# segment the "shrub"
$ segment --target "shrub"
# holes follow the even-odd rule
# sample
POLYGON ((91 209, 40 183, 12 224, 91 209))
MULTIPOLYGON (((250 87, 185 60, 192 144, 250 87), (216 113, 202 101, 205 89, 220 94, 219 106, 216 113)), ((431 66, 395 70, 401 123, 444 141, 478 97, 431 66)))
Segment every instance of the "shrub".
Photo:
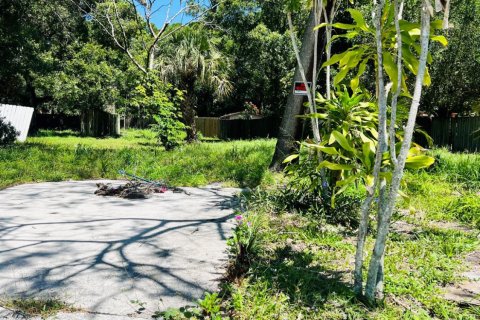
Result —
POLYGON ((155 120, 155 124, 151 125, 151 129, 157 136, 159 142, 164 146, 166 150, 171 150, 179 145, 179 141, 183 138, 186 126, 181 121, 181 113, 178 106, 183 99, 183 92, 174 88, 169 84, 164 84, 156 74, 151 74, 145 77, 143 82, 136 87, 133 94, 134 99, 132 105, 142 111, 145 118, 151 117, 155 120))
POLYGON ((16 138, 19 134, 19 132, 9 123, 11 122, 7 122, 4 118, 0 117, 0 146, 4 146, 13 144, 15 142, 16 138))

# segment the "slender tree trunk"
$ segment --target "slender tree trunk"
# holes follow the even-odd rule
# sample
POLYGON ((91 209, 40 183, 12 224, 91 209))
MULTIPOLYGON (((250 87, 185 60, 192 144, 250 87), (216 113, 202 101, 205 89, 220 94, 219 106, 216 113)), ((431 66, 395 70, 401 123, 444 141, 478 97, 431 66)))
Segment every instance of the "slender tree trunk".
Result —
POLYGON ((379 270, 384 253, 392 214, 395 207, 396 199, 402 178, 406 160, 411 143, 417 114, 420 101, 428 54, 430 27, 430 15, 427 8, 427 4, 424 1, 422 5, 421 51, 413 98, 411 104, 407 123, 401 148, 393 174, 391 186, 386 203, 385 209, 382 213, 382 217, 377 232, 377 236, 368 272, 368 277, 365 292, 366 298, 371 302, 375 301, 375 297, 378 283, 377 279, 379 270))
MULTIPOLYGON (((283 166, 282 162, 295 148, 295 135, 297 131, 299 119, 295 117, 301 113, 305 100, 304 96, 293 95, 293 89, 289 94, 279 130, 277 142, 274 155, 271 162, 270 169, 278 171, 282 170, 283 166)), ((312 74, 314 55, 315 34, 314 30, 315 24, 315 12, 312 10, 309 16, 307 26, 304 34, 300 51, 300 55, 306 74, 307 78, 311 78, 312 74)), ((301 72, 298 63, 295 70, 294 81, 302 81, 301 72)))
POLYGON ((365 241, 368 229, 369 213, 372 201, 373 201, 374 191, 370 190, 368 193, 366 198, 362 204, 361 209, 361 214, 357 243, 355 259, 354 282, 354 291, 357 295, 361 295, 363 292, 363 276, 362 272, 363 264, 363 254, 365 243, 365 241))

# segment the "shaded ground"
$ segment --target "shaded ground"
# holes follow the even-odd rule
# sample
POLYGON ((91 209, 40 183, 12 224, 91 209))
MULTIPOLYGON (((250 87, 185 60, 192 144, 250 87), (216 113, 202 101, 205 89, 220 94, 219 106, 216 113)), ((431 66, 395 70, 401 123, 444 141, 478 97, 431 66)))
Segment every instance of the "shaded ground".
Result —
POLYGON ((93 195, 97 181, 46 183, 23 185, 0 191, 0 296, 4 299, 15 297, 56 297, 86 311, 83 315, 67 315, 68 319, 99 318, 119 319, 128 316, 149 318, 153 312, 171 307, 183 306, 202 296, 205 291, 215 290, 226 259, 225 242, 232 226, 234 195, 239 189, 197 188, 185 188, 190 194, 169 192, 162 194, 156 194, 145 200, 131 200, 93 195), (137 312, 143 306, 146 310, 137 312))

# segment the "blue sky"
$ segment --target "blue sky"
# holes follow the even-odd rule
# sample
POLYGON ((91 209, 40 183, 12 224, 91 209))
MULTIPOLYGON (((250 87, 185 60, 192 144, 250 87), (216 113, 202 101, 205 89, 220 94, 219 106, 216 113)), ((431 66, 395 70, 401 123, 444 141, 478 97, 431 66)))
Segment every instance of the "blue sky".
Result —
MULTIPOLYGON (((157 27, 161 27, 165 21, 167 13, 167 7, 162 8, 160 7, 166 5, 170 3, 170 0, 156 0, 154 7, 154 10, 159 9, 152 17, 152 21, 157 27)), ((180 11, 180 10, 186 6, 185 0, 173 0, 172 5, 169 16, 170 18, 180 11)), ((180 23, 186 23, 192 20, 192 17, 184 13, 176 18, 173 22, 180 23)), ((206 0, 197 1, 203 5, 208 5, 210 1, 206 0)))

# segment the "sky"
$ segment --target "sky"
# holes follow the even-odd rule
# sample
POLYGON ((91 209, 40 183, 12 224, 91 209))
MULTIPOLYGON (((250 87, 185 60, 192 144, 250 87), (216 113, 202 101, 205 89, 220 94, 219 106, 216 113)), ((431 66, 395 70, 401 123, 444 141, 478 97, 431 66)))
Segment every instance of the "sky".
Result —
MULTIPOLYGON (((185 0, 160 0, 156 0, 153 10, 158 10, 152 17, 152 22, 158 27, 163 26, 167 16, 167 7, 161 7, 168 4, 172 1, 172 7, 170 8, 169 19, 173 16, 186 6, 185 0)), ((178 23, 187 23, 193 19, 193 17, 184 13, 182 13, 171 22, 178 23)), ((199 3, 205 6, 209 4, 209 0, 198 0, 199 3)), ((143 12, 140 6, 137 6, 142 14, 143 12)))

